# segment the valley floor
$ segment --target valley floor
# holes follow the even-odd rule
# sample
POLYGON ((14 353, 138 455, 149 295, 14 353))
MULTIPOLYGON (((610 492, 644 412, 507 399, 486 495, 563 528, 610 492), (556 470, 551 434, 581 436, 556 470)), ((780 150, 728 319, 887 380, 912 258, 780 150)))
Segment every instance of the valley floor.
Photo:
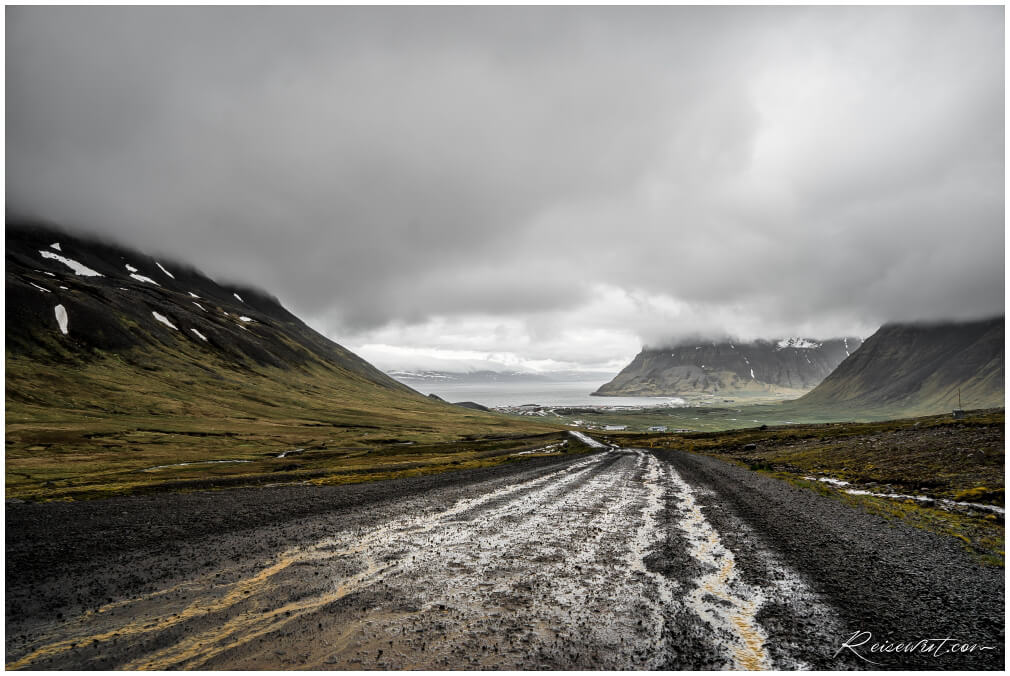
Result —
POLYGON ((574 669, 843 668, 999 669, 1003 665, 1004 577, 1002 568, 980 565, 955 538, 924 532, 721 460, 681 451, 613 448, 588 455, 550 457, 470 471, 346 486, 296 486, 118 498, 88 503, 7 504, 6 668, 375 669, 574 669), (929 652, 874 652, 870 644, 909 643, 946 636, 976 649, 952 653, 949 642, 929 652))

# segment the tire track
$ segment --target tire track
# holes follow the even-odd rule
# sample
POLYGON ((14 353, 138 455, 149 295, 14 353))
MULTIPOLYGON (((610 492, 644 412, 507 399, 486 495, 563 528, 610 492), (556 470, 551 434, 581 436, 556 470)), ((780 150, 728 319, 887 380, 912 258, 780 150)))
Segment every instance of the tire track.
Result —
POLYGON ((259 569, 226 583, 208 575, 177 586, 186 602, 162 590, 112 604, 51 628, 29 653, 8 661, 9 670, 45 663, 60 668, 93 664, 80 658, 80 646, 99 646, 117 667, 129 669, 252 669, 305 667, 391 669, 502 668, 664 669, 706 666, 680 648, 680 636, 703 635, 723 665, 750 669, 776 666, 764 646, 766 638, 756 618, 766 596, 738 578, 735 560, 694 499, 694 491, 671 466, 640 450, 614 449, 575 461, 559 469, 527 475, 510 484, 489 483, 483 495, 470 490, 438 507, 439 497, 403 499, 399 514, 370 527, 347 527, 323 539, 287 549, 259 569), (656 571, 645 562, 674 531, 686 542, 701 574, 676 577, 656 571), (669 519, 668 505, 676 505, 676 518, 669 519))
MULTIPOLYGON (((439 523, 510 498, 522 502, 524 494, 538 490, 552 494, 581 479, 586 472, 601 471, 599 458, 591 457, 563 468, 495 490, 481 497, 459 500, 448 509, 383 525, 370 531, 349 533, 306 547, 297 547, 281 553, 275 561, 252 576, 224 586, 193 584, 191 591, 199 597, 181 609, 169 605, 167 612, 159 616, 144 611, 138 620, 119 625, 106 613, 89 613, 78 622, 59 628, 63 638, 47 644, 6 665, 8 669, 22 668, 45 657, 57 657, 83 645, 163 633, 194 620, 213 625, 212 619, 221 619, 220 624, 127 664, 126 668, 166 668, 213 656, 225 648, 212 646, 228 638, 248 640, 262 636, 306 612, 355 592, 364 584, 372 584, 379 574, 388 574, 390 566, 382 567, 376 565, 374 552, 399 533, 424 533, 439 523), (254 592, 281 583, 280 578, 298 564, 333 561, 357 556, 350 566, 361 570, 340 578, 333 588, 294 604, 285 603, 255 615, 248 607, 255 604, 254 592), (96 624, 110 625, 104 631, 87 633, 96 624), (220 615, 236 615, 225 621, 220 615)), ((130 609, 148 605, 165 594, 160 591, 114 604, 118 615, 130 614, 130 609)), ((342 574, 346 567, 337 565, 337 572, 342 574)))

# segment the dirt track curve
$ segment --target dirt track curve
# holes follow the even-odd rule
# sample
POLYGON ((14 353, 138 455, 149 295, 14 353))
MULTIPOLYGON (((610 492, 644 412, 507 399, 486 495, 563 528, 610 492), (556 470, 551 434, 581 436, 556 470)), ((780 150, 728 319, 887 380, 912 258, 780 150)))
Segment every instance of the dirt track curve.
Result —
POLYGON ((1003 663, 1003 570, 980 567, 952 540, 904 527, 714 459, 686 454, 614 449, 585 456, 515 465, 495 472, 460 473, 433 479, 299 492, 284 487, 105 501, 88 505, 7 505, 7 668, 248 669, 278 668, 495 669, 924 668, 999 668, 1003 663), (32 541, 46 539, 38 530, 58 513, 62 524, 79 514, 110 541, 106 552, 88 550, 85 527, 49 533, 78 553, 45 562, 59 546, 39 547, 48 570, 28 570, 32 541), (970 653, 870 653, 869 644, 837 652, 855 632, 870 632, 874 641, 904 642, 946 636, 978 647, 970 653), (147 523, 211 504, 216 508, 189 537, 154 543, 129 530, 145 509, 147 523), (279 496, 294 501, 310 492, 319 509, 292 508, 287 520, 279 496), (236 528, 228 510, 241 513, 248 526, 236 528))

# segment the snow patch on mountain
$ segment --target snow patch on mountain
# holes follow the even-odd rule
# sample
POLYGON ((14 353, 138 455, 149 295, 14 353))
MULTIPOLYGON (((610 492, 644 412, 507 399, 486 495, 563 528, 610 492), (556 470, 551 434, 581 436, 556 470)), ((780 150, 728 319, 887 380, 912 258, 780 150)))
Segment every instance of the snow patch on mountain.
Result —
POLYGON ((57 260, 72 269, 75 274, 82 276, 93 276, 102 277, 102 274, 72 259, 40 249, 39 253, 44 258, 57 260))
POLYGON ((131 273, 130 277, 138 281, 152 284, 156 286, 162 286, 154 280, 146 276, 140 275, 135 273, 131 273))
POLYGON ((155 311, 152 314, 156 320, 175 330, 179 330, 167 317, 155 311))
POLYGON ((162 272, 168 276, 173 279, 175 279, 174 275, 166 269, 160 263, 160 262, 155 261, 156 265, 160 268, 162 272))
POLYGON ((58 323, 60 331, 66 336, 68 333, 68 315, 65 307, 61 304, 55 306, 54 311, 55 317, 58 323))

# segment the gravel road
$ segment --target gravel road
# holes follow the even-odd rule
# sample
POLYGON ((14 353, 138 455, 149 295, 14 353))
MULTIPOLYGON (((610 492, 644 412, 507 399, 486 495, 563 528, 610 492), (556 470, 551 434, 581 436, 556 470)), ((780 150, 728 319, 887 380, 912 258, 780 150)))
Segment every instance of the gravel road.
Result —
POLYGON ((681 453, 612 449, 590 455, 543 459, 482 470, 340 488, 276 487, 52 505, 7 504, 6 668, 389 669, 529 669, 1002 668, 1004 571, 978 565, 952 540, 894 524, 826 498, 711 458, 681 453), (928 652, 881 652, 870 648, 952 638, 928 652))

